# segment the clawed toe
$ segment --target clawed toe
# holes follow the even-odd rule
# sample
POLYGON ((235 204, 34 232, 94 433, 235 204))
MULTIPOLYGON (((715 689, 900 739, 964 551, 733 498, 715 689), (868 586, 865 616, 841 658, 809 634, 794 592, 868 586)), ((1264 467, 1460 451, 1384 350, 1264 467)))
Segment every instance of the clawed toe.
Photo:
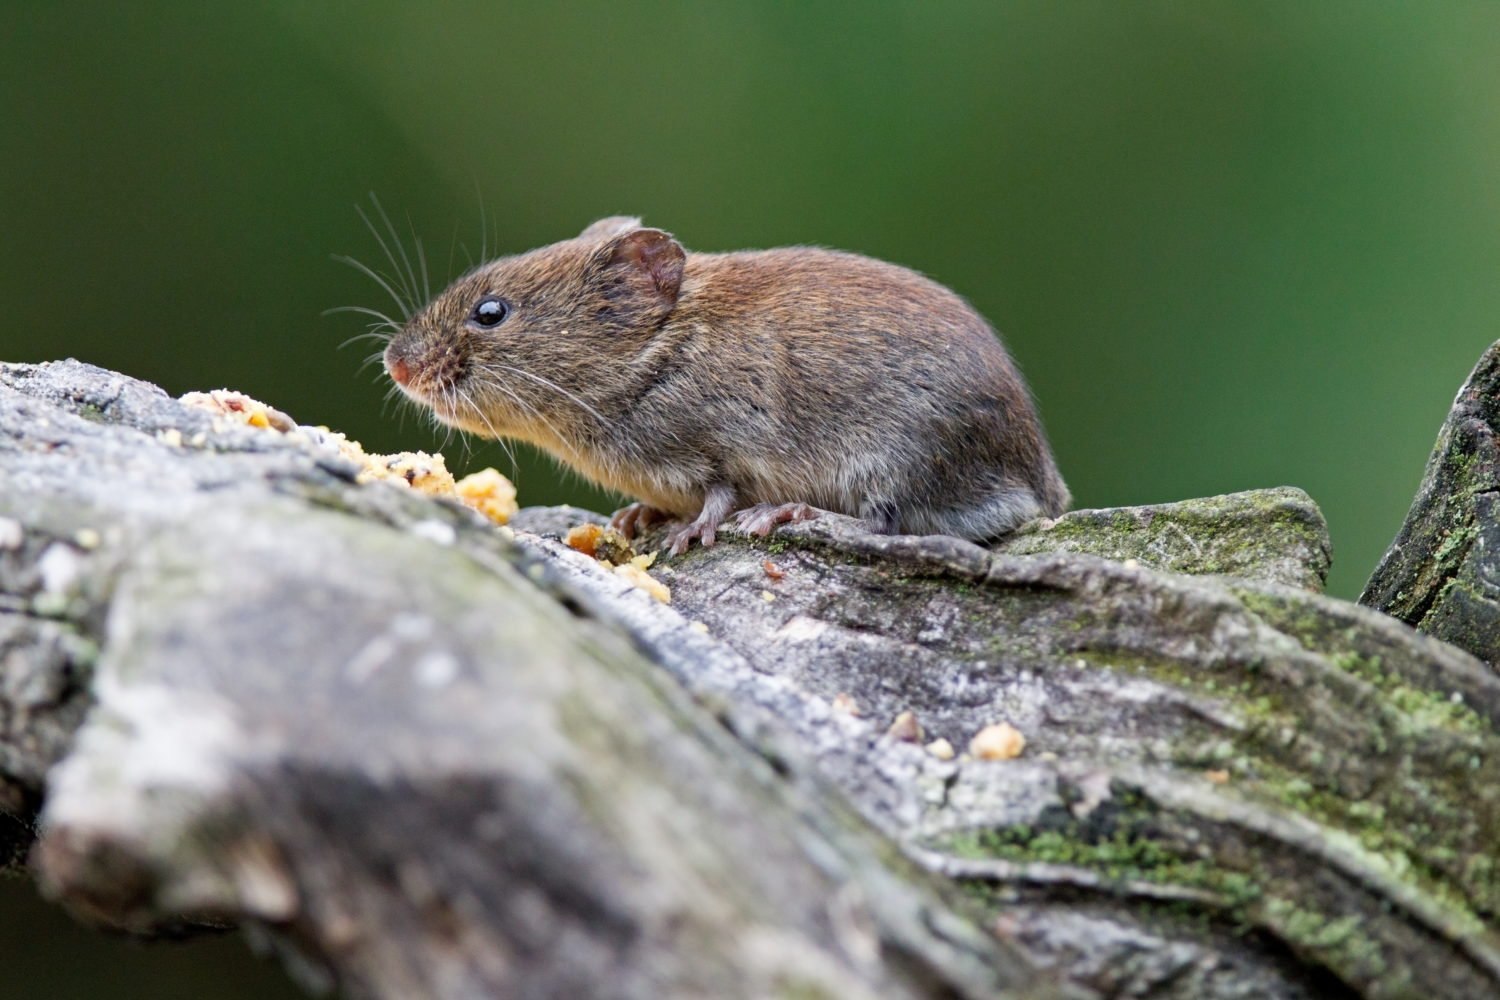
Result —
POLYGON ((808 504, 799 502, 776 505, 768 503, 758 504, 740 511, 736 516, 736 526, 742 530, 764 538, 778 525, 817 518, 817 510, 808 504))
POLYGON ((628 539, 633 539, 639 531, 645 530, 666 519, 665 513, 657 508, 637 502, 629 505, 615 512, 610 519, 609 526, 628 539))
POLYGON ((674 556, 680 555, 686 551, 693 540, 697 539, 704 548, 712 547, 716 542, 716 534, 717 524, 695 521, 669 530, 667 537, 669 551, 674 556))

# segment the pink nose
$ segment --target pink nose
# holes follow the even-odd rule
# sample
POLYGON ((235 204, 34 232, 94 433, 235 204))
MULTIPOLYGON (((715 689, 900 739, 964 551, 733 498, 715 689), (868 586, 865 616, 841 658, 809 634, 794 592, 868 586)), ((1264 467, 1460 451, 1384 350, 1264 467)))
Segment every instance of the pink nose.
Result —
POLYGON ((399 385, 406 385, 410 377, 410 371, 407 362, 400 357, 388 352, 385 359, 385 367, 392 380, 399 385))

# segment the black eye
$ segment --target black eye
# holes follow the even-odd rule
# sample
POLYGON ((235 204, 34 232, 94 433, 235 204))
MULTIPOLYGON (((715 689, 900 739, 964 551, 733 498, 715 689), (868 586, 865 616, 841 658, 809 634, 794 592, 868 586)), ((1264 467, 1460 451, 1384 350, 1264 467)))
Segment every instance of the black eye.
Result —
POLYGON ((505 320, 511 310, 509 304, 497 296, 486 296, 476 305, 471 316, 471 321, 482 327, 490 328, 496 326, 505 320))

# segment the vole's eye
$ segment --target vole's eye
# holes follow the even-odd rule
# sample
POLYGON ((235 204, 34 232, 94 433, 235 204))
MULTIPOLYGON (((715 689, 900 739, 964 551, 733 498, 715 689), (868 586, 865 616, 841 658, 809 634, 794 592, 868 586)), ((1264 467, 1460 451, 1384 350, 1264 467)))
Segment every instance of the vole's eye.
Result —
POLYGON ((471 322, 487 328, 496 326, 505 320, 511 310, 509 304, 497 296, 486 296, 476 305, 471 316, 471 322))

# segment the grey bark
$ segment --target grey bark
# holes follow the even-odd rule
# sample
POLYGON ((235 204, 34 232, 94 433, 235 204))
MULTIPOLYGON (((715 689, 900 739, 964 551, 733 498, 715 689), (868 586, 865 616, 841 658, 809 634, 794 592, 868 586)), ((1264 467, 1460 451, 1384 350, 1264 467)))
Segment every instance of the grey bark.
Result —
POLYGON ((1500 956, 1494 945, 1498 682, 1483 662, 1376 612, 1315 593, 1328 566, 1326 529, 1306 495, 1283 489, 1154 508, 1071 514, 990 550, 952 539, 871 536, 852 520, 829 516, 758 541, 731 535, 655 570, 674 592, 665 606, 547 534, 590 514, 559 509, 523 511, 509 540, 466 511, 382 484, 358 486, 339 459, 269 432, 218 429, 145 384, 73 362, 0 368, 0 514, 21 529, 10 547, 0 520, 0 777, 9 813, 38 823, 30 862, 44 889, 83 918, 145 932, 195 922, 238 923, 272 939, 310 975, 364 996, 1038 996, 1059 994, 1166 997, 1493 996, 1500 988, 1500 956), (944 760, 885 731, 904 710, 961 751, 984 724, 1008 721, 1029 741, 1018 760, 944 760))
POLYGON ((1457 396, 1440 432, 1417 495, 1397 538, 1367 584, 1359 602, 1400 618, 1422 631, 1464 648, 1492 664, 1500 664, 1500 346, 1499 342, 1483 355, 1457 396))

